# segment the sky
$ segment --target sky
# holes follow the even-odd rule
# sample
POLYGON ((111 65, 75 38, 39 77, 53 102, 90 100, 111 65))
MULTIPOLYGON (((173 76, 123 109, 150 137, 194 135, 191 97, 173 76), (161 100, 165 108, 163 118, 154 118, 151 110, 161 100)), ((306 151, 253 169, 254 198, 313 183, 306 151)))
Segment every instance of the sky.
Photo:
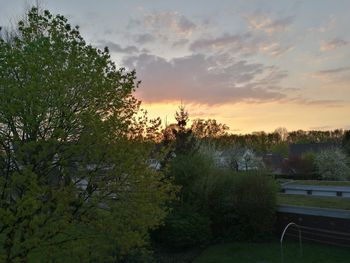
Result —
MULTIPOLYGON (((124 67, 130 70, 135 69, 141 85, 134 95, 143 102, 142 107, 146 109, 150 117, 160 117, 164 123, 174 123, 174 115, 180 104, 184 104, 191 118, 214 119, 229 126, 232 133, 248 133, 256 131, 272 131, 279 127, 286 127, 289 131, 298 129, 309 130, 350 129, 350 36, 349 32, 350 18, 350 0, 310 0, 306 1, 286 0, 222 0, 218 1, 200 0, 131 0, 125 1, 113 0, 41 0, 39 4, 54 14, 63 14, 72 25, 79 25, 82 36, 95 47, 102 48, 108 46, 113 60, 120 67, 124 67)), ((0 26, 7 27, 24 14, 26 8, 37 1, 9 0, 0 0, 0 26)))

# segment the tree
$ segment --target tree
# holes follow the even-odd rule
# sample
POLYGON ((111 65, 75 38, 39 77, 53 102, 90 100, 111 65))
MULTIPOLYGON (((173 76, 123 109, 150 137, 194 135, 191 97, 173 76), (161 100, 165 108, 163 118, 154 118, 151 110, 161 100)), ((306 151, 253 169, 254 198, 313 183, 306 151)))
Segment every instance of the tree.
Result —
POLYGON ((179 111, 176 111, 175 116, 176 121, 178 126, 181 131, 185 130, 187 124, 189 120, 189 116, 187 111, 184 106, 184 105, 181 104, 179 107, 179 111))
POLYGON ((139 120, 136 116, 141 104, 131 95, 138 85, 135 73, 116 68, 111 59, 107 48, 103 51, 94 48, 86 43, 80 35, 78 27, 71 27, 62 15, 53 15, 48 11, 40 12, 34 7, 28 13, 25 21, 19 21, 16 33, 7 40, 0 38, 0 246, 0 261, 13 262, 27 262, 29 254, 35 253, 46 260, 62 261, 62 256, 68 253, 73 261, 99 261, 108 262, 120 260, 146 245, 148 231, 157 226, 166 215, 165 203, 171 198, 172 186, 162 175, 150 169, 147 164, 151 144, 145 141, 149 132, 157 129, 158 122, 154 121, 153 126, 147 128, 145 119, 139 120))
POLYGON ((185 107, 181 104, 175 114, 175 118, 177 122, 169 125, 164 128, 162 132, 162 148, 165 153, 161 162, 161 166, 164 171, 167 166, 174 157, 178 155, 185 154, 194 153, 197 149, 197 143, 196 138, 192 135, 192 130, 187 128, 186 126, 189 120, 189 115, 185 107))
POLYGON ((202 119, 195 119, 192 124, 191 129, 196 137, 199 138, 217 138, 222 136, 227 135, 227 131, 229 130, 229 127, 225 124, 218 123, 215 119, 210 119, 206 120, 202 119))
POLYGON ((346 155, 339 149, 331 149, 318 153, 315 158, 315 163, 319 174, 323 179, 332 180, 345 180, 350 178, 350 169, 346 155))
POLYGON ((344 150, 347 154, 348 155, 350 156, 350 130, 346 130, 348 131, 345 131, 342 142, 342 145, 344 150))
POLYGON ((274 133, 278 134, 279 136, 280 141, 285 142, 287 140, 288 136, 288 130, 284 127, 279 127, 275 129, 274 133))

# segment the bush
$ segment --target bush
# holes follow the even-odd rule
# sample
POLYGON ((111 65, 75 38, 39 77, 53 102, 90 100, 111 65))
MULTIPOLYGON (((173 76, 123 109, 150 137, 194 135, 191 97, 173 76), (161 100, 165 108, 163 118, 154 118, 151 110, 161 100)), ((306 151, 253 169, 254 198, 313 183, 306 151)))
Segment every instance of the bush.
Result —
POLYGON ((254 171, 237 173, 224 169, 217 168, 213 163, 213 159, 207 153, 197 153, 192 155, 185 155, 177 156, 171 164, 170 173, 176 183, 182 187, 180 201, 173 205, 174 211, 167 219, 164 226, 158 232, 158 241, 177 249, 199 245, 207 242, 212 234, 217 238, 221 238, 237 240, 258 240, 273 233, 275 215, 277 186, 274 180, 258 171, 254 171), (187 210, 183 207, 192 207, 187 210))
POLYGON ((156 241, 157 241, 164 246, 170 249, 177 250, 189 248, 201 245, 206 243, 210 241, 211 235, 210 226, 210 222, 209 218, 191 210, 190 208, 184 209, 182 208, 170 214, 165 221, 165 224, 155 233, 156 241))
POLYGON ((217 178, 214 190, 211 194, 209 206, 209 212, 212 223, 212 229, 214 234, 218 237, 223 237, 236 240, 258 240, 272 234, 274 224, 276 204, 276 199, 277 185, 271 177, 254 172, 249 173, 227 174, 222 175, 217 178))
POLYGON ((182 155, 177 156, 171 163, 169 170, 169 177, 173 179, 175 184, 181 187, 181 189, 178 193, 181 206, 186 205, 190 205, 191 207, 195 207, 196 212, 202 207, 201 196, 201 190, 197 190, 196 186, 202 179, 210 174, 214 174, 216 170, 213 163, 212 159, 208 155, 199 153, 194 154, 182 155))

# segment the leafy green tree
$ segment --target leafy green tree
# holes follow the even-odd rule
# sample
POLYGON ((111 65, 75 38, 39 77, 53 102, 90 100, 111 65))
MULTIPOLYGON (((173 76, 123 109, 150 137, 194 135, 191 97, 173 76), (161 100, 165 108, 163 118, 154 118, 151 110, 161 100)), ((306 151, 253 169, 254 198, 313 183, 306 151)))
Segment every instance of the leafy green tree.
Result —
POLYGON ((147 127, 148 120, 135 116, 139 111, 140 103, 131 95, 138 85, 135 73, 116 68, 111 60, 107 47, 103 52, 86 44, 77 27, 71 27, 62 15, 53 15, 48 11, 40 12, 35 7, 29 11, 25 20, 18 23, 17 31, 6 39, 0 38, 0 244, 0 261, 12 262, 45 261, 62 261, 65 256, 73 262, 116 262, 146 246, 148 231, 160 224, 167 212, 165 205, 172 195, 173 187, 161 174, 150 169, 146 163, 151 149, 145 138, 157 129, 159 122, 154 121, 147 127))

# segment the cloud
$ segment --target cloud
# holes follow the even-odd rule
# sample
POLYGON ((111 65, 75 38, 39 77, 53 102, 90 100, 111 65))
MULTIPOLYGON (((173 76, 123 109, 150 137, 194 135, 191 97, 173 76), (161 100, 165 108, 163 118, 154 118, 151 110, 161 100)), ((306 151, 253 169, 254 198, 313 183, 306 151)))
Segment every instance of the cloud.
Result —
POLYGON ((299 96, 295 96, 297 97, 289 98, 286 99, 282 102, 291 102, 296 103, 301 105, 314 106, 333 107, 339 107, 343 106, 347 102, 343 100, 333 99, 314 99, 306 98, 299 96))
POLYGON ((188 39, 184 38, 182 39, 180 39, 176 41, 172 44, 172 47, 180 47, 186 45, 189 41, 188 39))
POLYGON ((281 46, 279 43, 275 42, 274 43, 268 44, 261 44, 260 48, 258 49, 263 53, 265 53, 270 55, 274 57, 279 57, 284 54, 294 49, 294 46, 290 45, 285 46, 281 46))
POLYGON ((318 73, 323 74, 327 74, 327 75, 331 74, 335 74, 350 70, 350 66, 346 67, 341 67, 333 69, 324 70, 318 71, 318 73))
POLYGON ((260 53, 275 57, 278 57, 288 52, 294 48, 292 45, 283 46, 279 43, 274 41, 269 37, 255 36, 250 32, 242 34, 234 34, 236 35, 227 34, 217 37, 200 38, 191 43, 190 48, 191 52, 201 52, 205 53, 210 52, 227 52, 239 55, 245 56, 252 56, 258 53, 260 53))
POLYGON ((294 16, 289 16, 273 20, 261 14, 254 14, 256 15, 249 16, 245 16, 245 17, 248 22, 250 28, 254 30, 261 30, 267 33, 281 32, 285 32, 292 23, 294 20, 294 16))
POLYGON ((213 38, 215 37, 201 38, 194 41, 190 46, 190 50, 194 52, 212 51, 216 52, 232 50, 236 50, 242 52, 245 50, 248 45, 249 41, 253 36, 249 33, 243 34, 237 34, 233 35, 229 34, 225 34, 219 37, 213 38))
POLYGON ((317 29, 319 32, 324 33, 330 31, 334 29, 336 25, 336 17, 333 15, 331 15, 328 20, 327 24, 326 24, 322 26, 317 29))
POLYGON ((142 21, 139 19, 131 18, 128 22, 127 27, 126 27, 128 30, 138 28, 136 27, 142 26, 142 21))
POLYGON ((134 37, 135 41, 139 44, 143 44, 155 41, 155 36, 149 33, 144 33, 146 34, 141 34, 137 35, 134 37))
POLYGON ((100 46, 101 47, 105 47, 107 46, 111 52, 122 53, 131 54, 139 52, 139 49, 135 46, 127 46, 123 48, 120 45, 113 42, 109 41, 106 42, 101 40, 100 42, 99 40, 100 46))
POLYGON ((138 45, 151 44, 165 44, 169 47, 178 47, 183 46, 188 43, 193 33, 198 27, 194 22, 178 12, 171 11, 155 12, 145 12, 143 11, 139 18, 133 18, 129 20, 127 28, 134 33, 127 33, 138 45))
POLYGON ((227 55, 213 56, 205 56, 202 54, 196 54, 184 57, 172 59, 168 61, 163 58, 157 56, 146 54, 141 54, 138 56, 133 56, 124 60, 125 65, 129 68, 136 68, 137 73, 142 82, 141 86, 137 93, 145 102, 166 102, 183 100, 185 102, 212 105, 223 103, 233 103, 242 101, 257 102, 262 102, 278 100, 286 96, 278 88, 279 83, 286 75, 286 73, 282 73, 275 67, 267 67, 259 63, 249 63, 245 60, 231 61, 228 64, 226 60, 227 55))
POLYGON ((339 38, 334 38, 333 40, 325 42, 322 42, 320 46, 320 50, 323 51, 331 51, 341 47, 345 46, 349 44, 349 42, 339 38))
POLYGON ((350 66, 345 66, 347 67, 341 67, 330 69, 317 71, 309 73, 308 76, 318 79, 326 81, 333 81, 341 79, 343 76, 347 76, 348 75, 347 72, 350 71, 350 66))
POLYGON ((144 18, 144 24, 148 27, 150 27, 158 31, 162 31, 164 30, 169 31, 169 30, 173 32, 177 35, 183 37, 189 37, 196 28, 196 25, 190 20, 183 15, 176 12, 153 12, 155 13, 146 14, 144 18))

